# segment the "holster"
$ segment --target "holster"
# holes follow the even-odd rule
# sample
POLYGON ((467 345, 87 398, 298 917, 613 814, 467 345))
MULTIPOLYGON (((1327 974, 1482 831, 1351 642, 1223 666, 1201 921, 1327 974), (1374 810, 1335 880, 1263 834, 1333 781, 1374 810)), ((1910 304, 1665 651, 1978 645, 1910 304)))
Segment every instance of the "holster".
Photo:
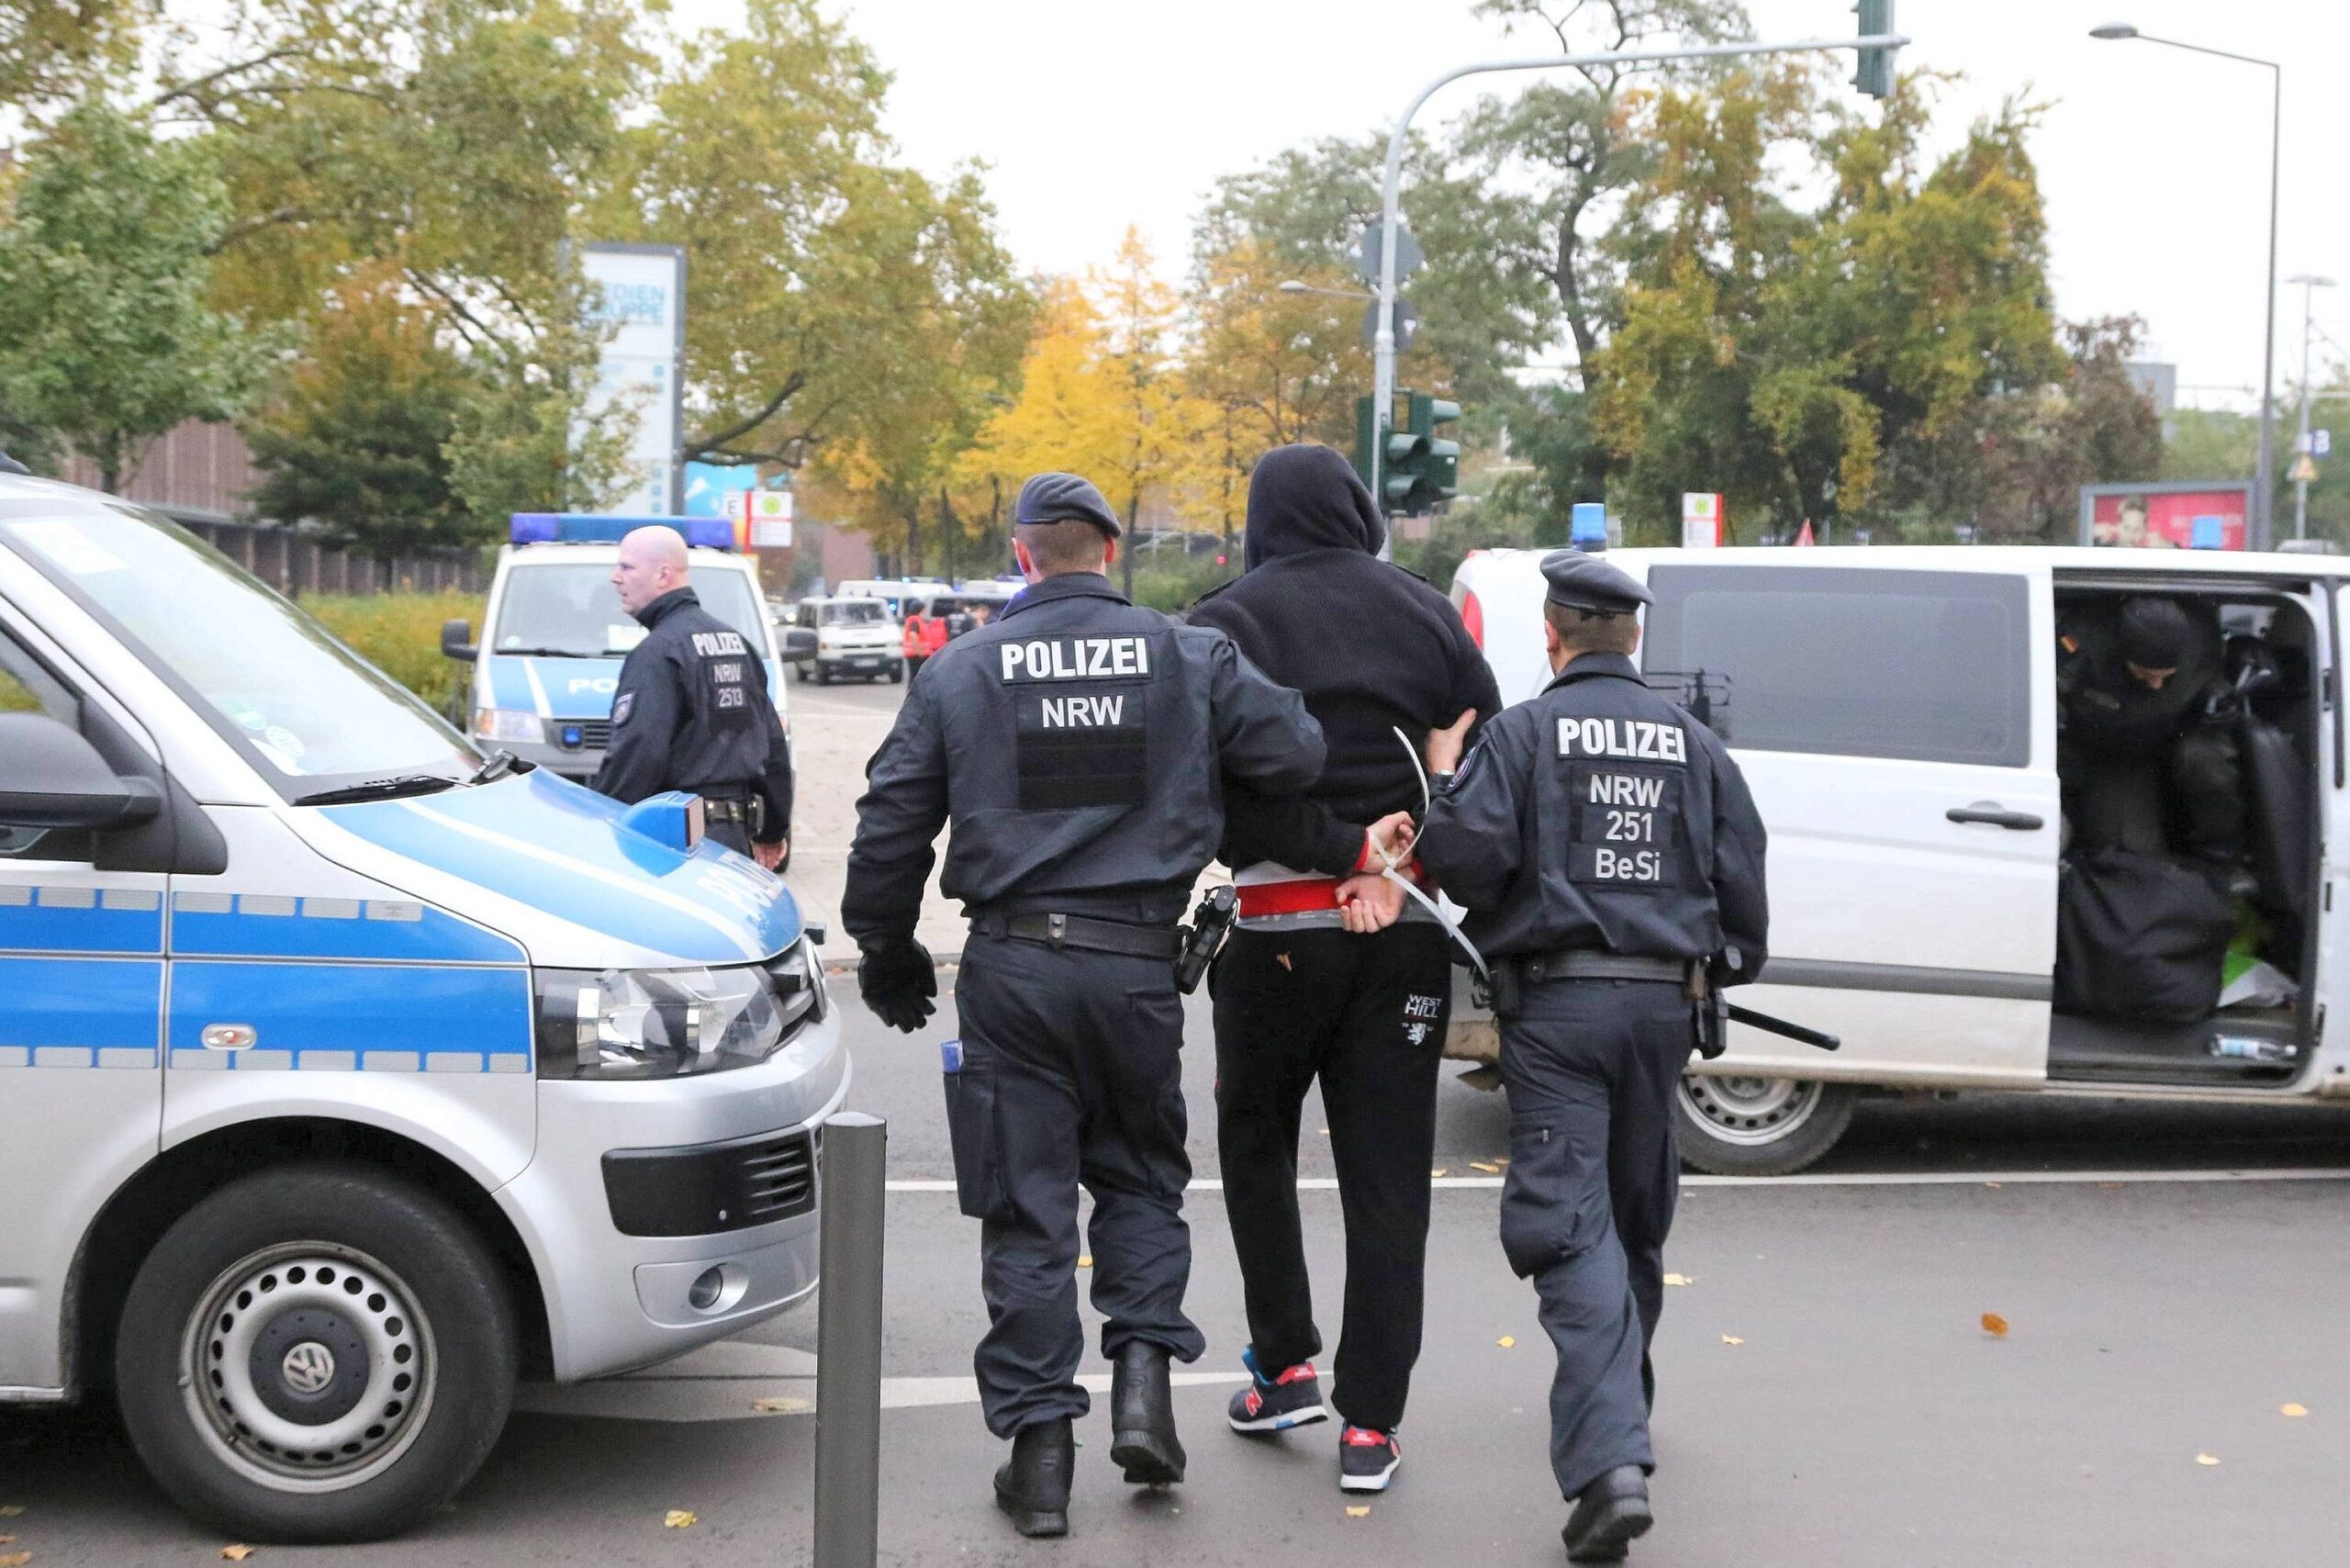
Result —
POLYGON ((1489 984, 1492 1009, 1497 1017, 1511 1017, 1519 1013, 1522 1007, 1521 981, 1518 968, 1513 959, 1502 959, 1491 965, 1489 984))
POLYGON ((1687 991, 1691 1006, 1694 1048, 1700 1058, 1710 1059, 1721 1056, 1726 1048, 1729 1002, 1721 990, 1713 983, 1707 964, 1694 963, 1690 966, 1687 991))

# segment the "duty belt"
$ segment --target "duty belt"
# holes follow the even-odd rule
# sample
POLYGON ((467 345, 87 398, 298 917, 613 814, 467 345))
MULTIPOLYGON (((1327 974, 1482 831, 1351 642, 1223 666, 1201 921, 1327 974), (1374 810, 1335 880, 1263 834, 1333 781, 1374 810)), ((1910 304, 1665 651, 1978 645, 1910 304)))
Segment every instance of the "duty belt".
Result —
POLYGON ((1059 913, 1033 913, 1015 914, 984 914, 972 919, 971 929, 985 935, 1041 943, 1056 949, 1073 948, 1173 962, 1183 946, 1181 932, 1170 926, 1145 925, 1059 913))
POLYGON ((1574 948, 1511 958, 1522 983, 1537 983, 1553 979, 1661 981, 1680 985, 1688 982, 1693 961, 1618 955, 1574 948))
POLYGON ((721 823, 739 823, 747 825, 749 821, 749 801, 737 799, 716 799, 705 796, 703 801, 705 822, 721 823))

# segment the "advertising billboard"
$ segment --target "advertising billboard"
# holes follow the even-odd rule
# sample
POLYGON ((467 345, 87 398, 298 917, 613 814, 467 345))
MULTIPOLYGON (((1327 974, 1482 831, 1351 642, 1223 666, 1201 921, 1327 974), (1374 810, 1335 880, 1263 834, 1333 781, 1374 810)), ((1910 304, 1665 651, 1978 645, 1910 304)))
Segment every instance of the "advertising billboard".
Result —
POLYGON ((638 420, 629 456, 630 487, 599 511, 602 516, 678 516, 682 510, 682 476, 676 459, 681 437, 680 369, 684 346, 686 254, 682 246, 660 244, 588 243, 578 248, 585 280, 599 294, 599 316, 612 326, 613 334, 602 346, 596 398, 597 412, 620 403, 632 409, 638 420))
POLYGON ((2126 548, 2246 550, 2252 488, 2249 482, 2195 482, 2191 483, 2127 484, 2083 487, 2081 493, 2080 543, 2090 545, 2126 548))

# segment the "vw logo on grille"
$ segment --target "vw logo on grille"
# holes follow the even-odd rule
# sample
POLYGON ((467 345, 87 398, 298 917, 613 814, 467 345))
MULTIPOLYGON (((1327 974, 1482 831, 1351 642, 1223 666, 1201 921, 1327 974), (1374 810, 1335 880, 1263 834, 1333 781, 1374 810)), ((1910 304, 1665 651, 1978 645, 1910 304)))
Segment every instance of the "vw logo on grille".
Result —
POLYGON ((308 1340, 297 1345, 287 1351, 281 1363, 281 1371, 288 1385, 299 1394, 312 1395, 325 1390, 333 1380, 336 1368, 335 1357, 327 1347, 314 1340, 308 1340))

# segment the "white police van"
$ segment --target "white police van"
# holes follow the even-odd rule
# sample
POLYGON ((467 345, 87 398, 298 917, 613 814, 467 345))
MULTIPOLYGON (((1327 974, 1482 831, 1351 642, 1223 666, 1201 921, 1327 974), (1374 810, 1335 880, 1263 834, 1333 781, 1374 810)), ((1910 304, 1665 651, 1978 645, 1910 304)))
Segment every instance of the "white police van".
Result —
POLYGON ((451 621, 442 627, 443 655, 476 665, 465 714, 454 716, 478 742, 583 782, 594 778, 610 740, 610 713, 621 663, 646 633, 622 608, 610 580, 621 538, 641 525, 674 527, 688 542, 689 581, 705 610, 745 636, 766 666, 769 690, 789 741, 789 719, 777 643, 753 560, 743 552, 736 527, 725 520, 517 513, 509 521, 509 543, 500 549, 478 644, 465 621, 451 621))
POLYGON ((501 1431, 518 1376, 582 1379, 644 1365, 739 1330, 807 1297, 817 1282, 817 1125, 845 1098, 851 1070, 800 912, 779 880, 714 844, 690 842, 691 801, 675 794, 628 807, 479 748, 290 604, 155 514, 61 483, 0 476, 0 1401, 64 1402, 111 1388, 142 1460, 174 1500, 234 1537, 360 1540, 408 1527, 467 1481, 501 1431))
MULTIPOLYGON (((1686 700, 1707 691, 1710 720, 1739 760, 1768 828, 1773 948, 1762 982, 1737 993, 1741 1004, 1842 1036, 1835 1055, 1735 1025, 1724 1058, 1694 1066, 1681 1094, 1681 1148, 1692 1164, 1721 1172, 1784 1173, 1818 1159, 1844 1131, 1859 1092, 2016 1090, 2167 1101, 2350 1104, 2350 1029, 2330 1021, 2335 989, 2350 984, 2342 846, 2350 845, 2350 752, 2345 752, 2341 632, 2350 562, 2309 554, 2015 547, 1617 550, 1606 558, 1652 590, 1640 657, 1651 684, 1686 700), (2246 829, 2268 990, 2190 1022, 2145 1023, 2058 1007, 2060 889, 2066 778, 2057 756, 2057 619, 2124 596, 2176 599, 2210 624, 2260 734, 2246 734, 2246 829)), ((1539 551, 1492 550, 1463 561, 1451 592, 1511 703, 1547 685, 1539 551)), ((1457 1006, 1449 1053, 1490 1060, 1496 1044, 1488 1014, 1457 1006)))

